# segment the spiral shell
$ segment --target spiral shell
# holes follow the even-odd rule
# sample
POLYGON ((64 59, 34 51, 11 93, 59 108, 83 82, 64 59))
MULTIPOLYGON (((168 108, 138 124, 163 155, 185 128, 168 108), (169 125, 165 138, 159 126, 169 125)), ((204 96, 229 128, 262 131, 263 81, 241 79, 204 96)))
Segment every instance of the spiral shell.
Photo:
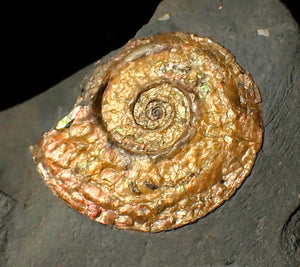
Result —
POLYGON ((230 52, 210 39, 185 33, 178 32, 162 34, 143 39, 130 41, 121 51, 107 63, 98 65, 88 81, 85 89, 69 115, 62 119, 54 130, 44 134, 33 150, 33 157, 44 180, 56 194, 77 210, 94 220, 117 228, 151 232, 173 229, 195 221, 209 213, 232 196, 250 172, 258 151, 261 146, 263 133, 260 107, 260 94, 250 75, 239 66, 230 52))

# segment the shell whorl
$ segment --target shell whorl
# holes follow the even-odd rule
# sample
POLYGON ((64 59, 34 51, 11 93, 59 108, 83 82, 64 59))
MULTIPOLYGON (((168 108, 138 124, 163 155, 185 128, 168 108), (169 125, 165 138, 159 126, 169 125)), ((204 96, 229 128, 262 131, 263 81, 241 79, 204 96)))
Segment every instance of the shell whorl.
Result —
POLYGON ((108 63, 97 66, 88 81, 84 92, 71 113, 60 123, 58 128, 44 134, 33 152, 38 170, 53 191, 80 212, 101 223, 111 225, 117 228, 155 232, 176 228, 201 218, 231 197, 250 172, 262 141, 262 127, 259 92, 250 75, 237 64, 233 55, 220 45, 207 38, 179 32, 180 33, 166 33, 138 40, 132 40, 114 57, 108 63))

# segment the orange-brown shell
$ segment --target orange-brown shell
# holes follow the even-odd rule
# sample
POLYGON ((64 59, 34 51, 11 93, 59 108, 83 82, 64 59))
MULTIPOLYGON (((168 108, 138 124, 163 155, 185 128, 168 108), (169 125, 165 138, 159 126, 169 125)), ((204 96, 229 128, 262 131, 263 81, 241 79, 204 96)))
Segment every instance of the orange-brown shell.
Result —
POLYGON ((218 44, 207 38, 185 33, 166 33, 139 40, 132 40, 114 57, 108 63, 97 66, 88 81, 84 92, 78 99, 72 111, 58 123, 57 127, 43 135, 33 150, 33 156, 38 169, 47 185, 61 198, 81 213, 98 222, 122 229, 129 229, 148 232, 156 232, 173 229, 195 221, 209 213, 232 196, 249 174, 261 145, 263 136, 261 113, 259 106, 260 94, 250 75, 239 66, 230 52, 218 44))

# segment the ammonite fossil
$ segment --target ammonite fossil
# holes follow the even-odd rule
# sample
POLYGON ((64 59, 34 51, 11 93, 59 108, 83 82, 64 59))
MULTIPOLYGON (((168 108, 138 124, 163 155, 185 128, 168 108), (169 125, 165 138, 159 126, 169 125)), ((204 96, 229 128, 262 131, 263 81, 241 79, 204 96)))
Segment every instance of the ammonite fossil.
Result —
POLYGON ((155 232, 173 229, 195 221, 209 213, 232 196, 250 172, 262 142, 262 127, 261 112, 259 106, 260 94, 250 75, 237 64, 233 55, 220 45, 207 38, 185 33, 177 32, 162 34, 139 40, 132 40, 115 56, 106 64, 97 65, 82 94, 78 99, 72 111, 59 122, 56 128, 44 134, 32 151, 39 172, 52 191, 71 206, 95 221, 121 229, 155 232))

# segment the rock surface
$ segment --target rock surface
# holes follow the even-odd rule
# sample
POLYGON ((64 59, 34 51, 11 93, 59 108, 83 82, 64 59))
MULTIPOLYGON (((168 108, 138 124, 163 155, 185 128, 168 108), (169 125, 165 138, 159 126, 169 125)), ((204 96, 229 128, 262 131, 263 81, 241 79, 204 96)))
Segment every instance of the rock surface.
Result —
MULTIPOLYGON (((219 1, 203 0, 165 0, 158 7, 151 20, 136 34, 137 38, 168 31, 183 31, 209 37, 226 47, 234 54, 242 67, 251 73, 262 94, 262 106, 265 131, 263 146, 252 172, 243 185, 234 196, 217 210, 195 223, 173 231, 151 234, 114 230, 88 219, 67 206, 53 195, 42 182, 34 167, 28 147, 35 143, 42 133, 55 126, 57 121, 70 110, 81 89, 82 80, 92 72, 94 66, 89 66, 42 94, 22 104, 0 113, 0 138, 1 142, 0 159, 0 266, 226 266, 299 266, 299 209, 300 197, 299 160, 299 136, 300 114, 299 108, 300 66, 300 36, 298 26, 284 6, 277 0, 248 1, 228 0, 219 1)), ((107 55, 102 61, 106 61, 111 55, 107 55)))

